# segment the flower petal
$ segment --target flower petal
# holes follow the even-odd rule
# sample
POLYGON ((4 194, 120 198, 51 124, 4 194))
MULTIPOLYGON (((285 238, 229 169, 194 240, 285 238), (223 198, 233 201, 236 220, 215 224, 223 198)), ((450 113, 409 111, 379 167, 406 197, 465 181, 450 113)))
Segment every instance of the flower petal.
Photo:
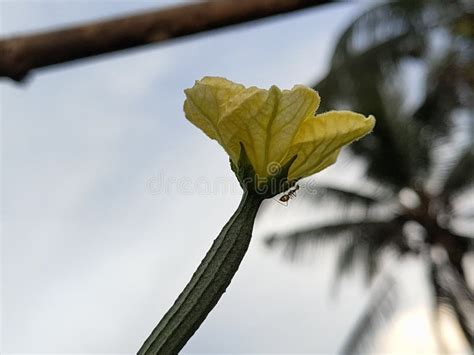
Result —
POLYGON ((348 111, 330 111, 304 121, 299 130, 294 140, 290 155, 297 155, 297 158, 290 168, 289 179, 299 179, 313 174, 329 166, 335 162, 341 148, 349 143, 362 137, 371 132, 375 124, 375 120, 373 116, 366 117, 362 115, 348 111))
POLYGON ((218 130, 218 123, 222 117, 232 99, 240 93, 245 90, 244 86, 233 82, 223 78, 215 77, 206 77, 196 82, 192 88, 184 90, 186 97, 184 105, 184 110, 186 118, 212 139, 215 139, 221 142, 221 136, 218 130))
POLYGON ((253 91, 247 91, 246 97, 240 100, 238 104, 234 103, 229 104, 229 109, 218 125, 219 130, 223 135, 223 144, 234 162, 236 163, 240 153, 240 142, 244 145, 248 156, 256 173, 261 177, 265 177, 274 172, 275 164, 281 166, 292 157, 288 153, 299 127, 304 120, 313 115, 319 104, 319 95, 314 90, 297 84, 293 89, 280 91, 275 85, 268 90, 253 88, 253 91))

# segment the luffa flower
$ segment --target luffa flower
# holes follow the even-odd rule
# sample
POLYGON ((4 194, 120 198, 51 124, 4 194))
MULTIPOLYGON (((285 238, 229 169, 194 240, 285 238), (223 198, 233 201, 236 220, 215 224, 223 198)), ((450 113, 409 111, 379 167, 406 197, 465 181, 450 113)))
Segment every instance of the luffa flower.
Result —
POLYGON ((223 78, 205 77, 195 83, 192 88, 185 90, 186 98, 184 109, 186 117, 210 137, 218 141, 230 156, 232 167, 244 190, 243 198, 237 210, 216 239, 190 281, 173 305, 164 316, 140 349, 138 355, 177 354, 198 328, 226 290, 239 266, 249 246, 254 221, 260 205, 264 199, 284 191, 299 179, 317 172, 334 163, 342 146, 362 137, 373 129, 375 118, 346 111, 333 111, 314 116, 320 101, 319 95, 314 90, 298 85, 289 90, 281 90, 273 85, 268 91, 254 87, 246 88, 223 78), (273 188, 260 190, 260 186, 273 188))
POLYGON ((216 139, 229 155, 235 166, 239 163, 241 144, 243 145, 254 171, 259 178, 265 178, 271 176, 278 166, 285 166, 292 158, 297 157, 289 168, 288 179, 294 181, 322 170, 335 162, 341 148, 371 132, 376 122, 372 115, 368 117, 348 111, 331 111, 314 116, 320 102, 320 98, 317 92, 305 86, 297 85, 290 90, 281 90, 274 85, 268 90, 251 87, 247 88, 223 78, 215 77, 204 77, 191 88, 185 90, 186 97, 184 108, 186 118, 203 131, 212 139, 216 139))

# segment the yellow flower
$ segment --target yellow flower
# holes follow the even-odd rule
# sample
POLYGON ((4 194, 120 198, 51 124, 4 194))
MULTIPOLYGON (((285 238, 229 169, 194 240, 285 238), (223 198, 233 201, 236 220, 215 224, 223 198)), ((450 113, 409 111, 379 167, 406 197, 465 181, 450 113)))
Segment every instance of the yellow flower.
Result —
POLYGON ((372 115, 368 117, 348 111, 332 111, 315 115, 320 102, 320 97, 316 91, 301 85, 296 85, 290 90, 281 90, 274 85, 268 90, 252 87, 248 88, 220 77, 204 77, 191 88, 185 90, 186 98, 184 105, 185 117, 212 139, 216 139, 229 155, 233 163, 237 166, 239 162, 241 143, 245 148, 246 154, 258 178, 267 178, 275 172, 275 167, 285 166, 292 158, 296 157, 289 170, 288 180, 296 180, 311 175, 333 164, 336 160, 341 148, 371 132, 376 121, 372 115))

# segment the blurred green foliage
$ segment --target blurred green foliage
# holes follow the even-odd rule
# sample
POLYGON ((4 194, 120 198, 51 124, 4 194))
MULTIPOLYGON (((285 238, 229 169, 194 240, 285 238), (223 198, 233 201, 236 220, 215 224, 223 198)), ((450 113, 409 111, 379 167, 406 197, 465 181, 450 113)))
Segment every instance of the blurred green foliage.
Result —
MULTIPOLYGON (((472 230, 462 230, 462 226, 474 223, 474 213, 464 207, 467 199, 474 199, 474 26, 472 1, 402 1, 379 4, 357 18, 344 32, 336 45, 328 73, 315 87, 323 97, 321 111, 332 109, 347 109, 376 116, 376 128, 372 134, 350 146, 352 155, 365 163, 367 180, 351 189, 334 186, 320 186, 318 194, 309 197, 316 203, 325 204, 329 200, 338 203, 338 223, 320 224, 308 229, 268 236, 268 246, 283 245, 294 257, 311 242, 321 247, 326 242, 337 242, 340 246, 337 267, 337 277, 362 267, 369 282, 379 272, 387 254, 402 256, 416 255, 427 265, 427 277, 433 296, 433 307, 436 317, 441 309, 449 309, 459 324, 468 343, 474 349, 474 298, 466 277, 471 270, 465 264, 466 255, 474 249, 472 230), (362 212, 356 217, 349 212, 355 209, 362 212), (412 202, 406 203, 407 194, 412 202)), ((345 346, 342 353, 354 353, 366 349, 368 337, 373 337, 375 329, 369 318, 378 312, 376 305, 370 306, 345 346)))

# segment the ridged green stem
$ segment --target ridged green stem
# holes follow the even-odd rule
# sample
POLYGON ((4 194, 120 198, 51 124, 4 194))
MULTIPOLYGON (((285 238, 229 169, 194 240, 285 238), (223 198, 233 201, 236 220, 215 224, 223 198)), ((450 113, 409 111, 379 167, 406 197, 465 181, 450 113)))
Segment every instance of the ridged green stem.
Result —
POLYGON ((255 218, 263 198, 259 195, 245 193, 237 210, 214 241, 210 249, 187 285, 173 305, 168 311, 147 339, 138 352, 139 355, 170 354, 176 354, 180 351, 202 323, 226 290, 238 268, 248 248, 251 238, 255 218))

